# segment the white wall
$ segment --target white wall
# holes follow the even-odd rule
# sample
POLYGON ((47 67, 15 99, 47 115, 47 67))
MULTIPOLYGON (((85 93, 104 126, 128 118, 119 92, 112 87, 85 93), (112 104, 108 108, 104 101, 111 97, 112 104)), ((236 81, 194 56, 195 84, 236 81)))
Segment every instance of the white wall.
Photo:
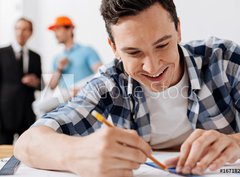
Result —
POLYGON ((230 39, 240 44, 240 25, 239 21, 240 13, 239 9, 240 5, 240 1, 238 0, 179 0, 174 0, 181 22, 182 32, 183 41, 187 41, 195 39, 204 39, 210 36, 216 36, 221 38, 230 39))
MULTIPOLYGON (((16 19, 22 14, 34 21, 34 25, 35 29, 34 34, 29 44, 34 49, 41 54, 43 62, 43 68, 44 72, 49 73, 51 68, 52 57, 62 48, 57 42, 52 32, 47 30, 47 27, 53 22, 55 17, 61 15, 67 15, 72 18, 76 26, 75 32, 76 40, 81 43, 93 46, 98 52, 105 63, 109 61, 114 57, 111 50, 107 43, 107 35, 105 31, 105 27, 101 16, 99 10, 101 0, 0 0, 0 45, 9 43, 13 38, 13 25, 16 19)), ((239 9, 240 5, 240 0, 174 0, 177 7, 178 14, 180 17, 182 29, 182 41, 185 42, 194 39, 205 39, 210 36, 216 36, 233 40, 240 44, 240 37, 239 33, 240 29, 240 24, 238 21, 238 17, 240 17, 240 13, 239 9)))
POLYGON ((0 0, 0 46, 8 44, 14 39, 13 32, 13 28, 15 21, 18 17, 22 15, 22 0, 0 0))

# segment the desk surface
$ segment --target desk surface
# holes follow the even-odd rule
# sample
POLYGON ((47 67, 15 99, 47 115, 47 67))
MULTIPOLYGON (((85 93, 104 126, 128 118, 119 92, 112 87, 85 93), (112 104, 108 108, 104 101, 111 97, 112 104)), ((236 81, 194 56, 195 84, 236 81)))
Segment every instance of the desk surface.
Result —
POLYGON ((11 157, 13 154, 13 146, 11 145, 0 145, 0 158, 11 157))
MULTIPOLYGON (((45 170, 36 169, 26 166, 25 164, 21 163, 15 175, 19 177, 41 177, 45 176, 50 177, 80 177, 76 175, 68 172, 64 172, 49 170, 51 171, 45 170)), ((179 177, 181 176, 170 173, 154 168, 148 166, 143 164, 139 169, 135 170, 134 171, 134 177, 160 177, 158 176, 165 177, 179 177)), ((154 152, 154 154, 153 154, 156 158, 162 162, 167 159, 171 157, 175 157, 179 153, 169 152, 154 152)), ((235 173, 228 174, 220 173, 219 170, 215 172, 211 172, 207 171, 203 177, 224 177, 228 176, 235 177, 240 177, 239 173, 237 174, 233 174, 235 173)), ((234 164, 225 166, 224 165, 223 169, 240 169, 240 160, 234 164)), ((6 160, 2 161, 0 161, 0 169, 6 162, 6 160)), ((193 175, 192 175, 188 176, 189 177, 197 177, 193 175)), ((198 177, 200 177, 200 176, 196 176, 198 177)))

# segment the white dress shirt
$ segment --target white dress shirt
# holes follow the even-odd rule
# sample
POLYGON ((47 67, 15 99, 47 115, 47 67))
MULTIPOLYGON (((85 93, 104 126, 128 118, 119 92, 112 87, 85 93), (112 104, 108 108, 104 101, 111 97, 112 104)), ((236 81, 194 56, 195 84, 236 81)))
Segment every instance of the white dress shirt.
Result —
POLYGON ((25 46, 21 47, 17 42, 13 42, 12 47, 14 51, 16 58, 16 59, 20 59, 21 51, 22 49, 23 51, 23 73, 28 73, 29 61, 29 48, 28 50, 27 46, 25 46))

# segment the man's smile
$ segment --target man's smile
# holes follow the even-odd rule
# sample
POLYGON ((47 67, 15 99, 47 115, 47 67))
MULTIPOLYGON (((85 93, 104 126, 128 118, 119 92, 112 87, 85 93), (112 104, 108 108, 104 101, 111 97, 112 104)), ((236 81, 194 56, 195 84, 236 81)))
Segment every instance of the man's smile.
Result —
POLYGON ((165 76, 167 72, 169 67, 167 67, 169 66, 165 67, 158 72, 158 73, 150 75, 151 74, 144 74, 146 73, 142 74, 142 75, 147 78, 147 79, 151 81, 156 81, 154 82, 159 81, 161 81, 165 76))

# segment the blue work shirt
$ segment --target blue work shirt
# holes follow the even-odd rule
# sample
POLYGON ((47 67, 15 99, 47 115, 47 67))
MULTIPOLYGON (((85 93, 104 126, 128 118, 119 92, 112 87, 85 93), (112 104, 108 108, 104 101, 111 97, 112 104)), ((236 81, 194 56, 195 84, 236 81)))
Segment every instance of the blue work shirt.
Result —
POLYGON ((94 74, 93 69, 92 71, 92 66, 98 63, 100 63, 100 59, 98 55, 94 49, 90 47, 79 45, 81 44, 74 44, 69 50, 65 50, 59 54, 54 58, 53 65, 53 71, 56 72, 59 61, 63 59, 63 58, 67 58, 68 62, 67 66, 63 69, 61 78, 59 84, 60 88, 68 88, 72 87, 75 83, 86 77, 91 75, 94 74))

